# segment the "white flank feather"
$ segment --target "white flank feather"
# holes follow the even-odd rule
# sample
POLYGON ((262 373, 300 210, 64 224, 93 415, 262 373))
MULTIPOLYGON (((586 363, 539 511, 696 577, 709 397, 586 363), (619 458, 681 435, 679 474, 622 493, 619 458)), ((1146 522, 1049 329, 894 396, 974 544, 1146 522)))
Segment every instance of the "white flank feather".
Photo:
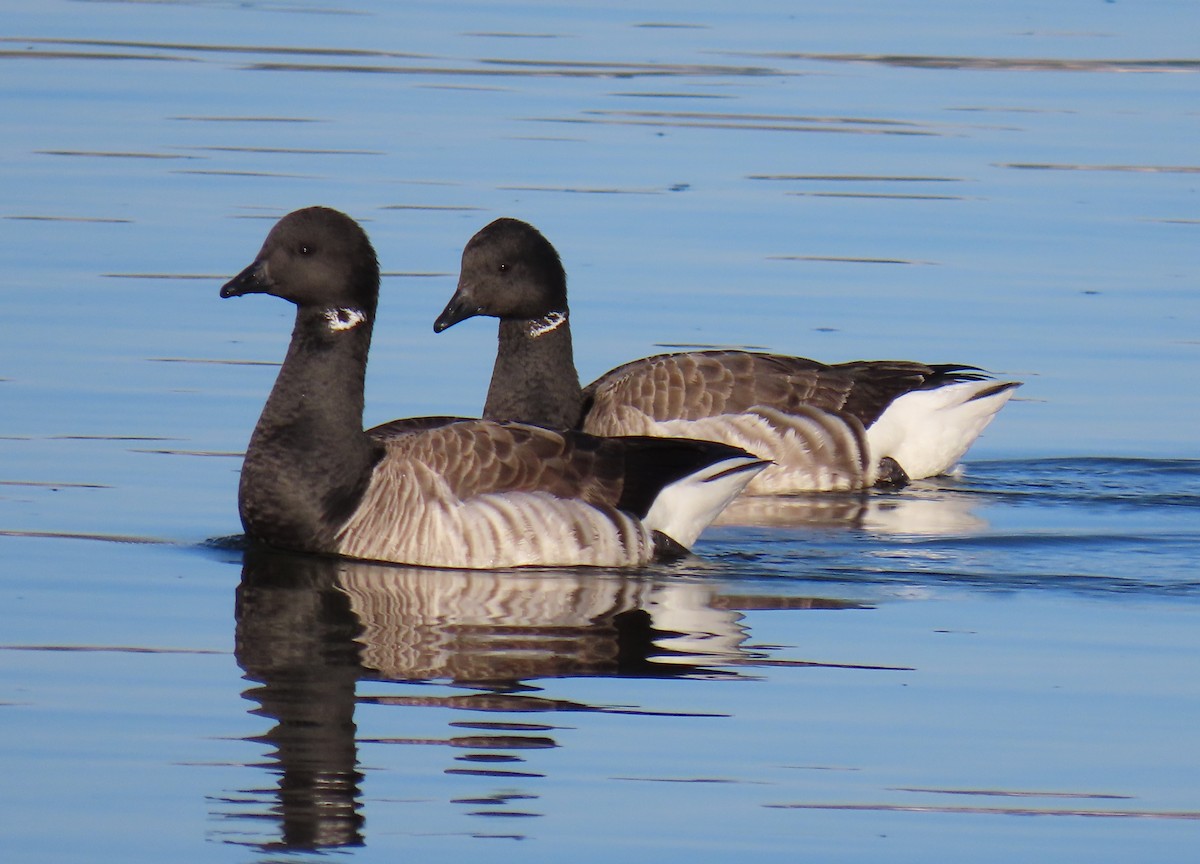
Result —
POLYGON ((685 547, 691 547, 701 533, 768 463, 750 456, 739 456, 720 461, 662 488, 642 523, 649 528, 661 532, 685 547))
POLYGON ((872 460, 876 466, 885 456, 894 459, 913 480, 940 475, 951 470, 1011 396, 1018 384, 999 384, 994 381, 968 381, 948 385, 934 389, 913 391, 898 397, 866 431, 872 460))

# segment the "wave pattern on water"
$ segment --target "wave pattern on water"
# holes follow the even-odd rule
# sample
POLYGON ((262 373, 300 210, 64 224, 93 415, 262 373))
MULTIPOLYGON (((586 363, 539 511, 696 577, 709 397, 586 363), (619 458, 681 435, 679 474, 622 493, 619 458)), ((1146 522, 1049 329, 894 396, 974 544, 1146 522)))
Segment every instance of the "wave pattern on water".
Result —
POLYGON ((711 558, 749 578, 788 579, 798 584, 841 584, 851 596, 913 596, 912 591, 980 590, 989 591, 1057 590, 1085 594, 1200 599, 1200 461, 1109 458, 1069 458, 976 462, 963 477, 919 483, 899 492, 841 498, 764 503, 735 529, 714 535, 711 558))
POLYGON ((1176 459, 1146 459, 1099 457, 1078 457, 1029 460, 983 462, 973 465, 969 476, 962 484, 964 489, 1006 500, 1035 500, 1040 504, 1061 504, 1087 506, 1118 504, 1140 508, 1170 506, 1200 508, 1200 460, 1176 459))
POLYGON ((851 63, 869 63, 901 67, 929 69, 1076 72, 1120 73, 1129 72, 1200 72, 1200 60, 1188 58, 1170 59, 1151 58, 1109 59, 1058 58, 1048 57, 1004 57, 846 53, 767 52, 753 55, 777 59, 793 59, 851 63))

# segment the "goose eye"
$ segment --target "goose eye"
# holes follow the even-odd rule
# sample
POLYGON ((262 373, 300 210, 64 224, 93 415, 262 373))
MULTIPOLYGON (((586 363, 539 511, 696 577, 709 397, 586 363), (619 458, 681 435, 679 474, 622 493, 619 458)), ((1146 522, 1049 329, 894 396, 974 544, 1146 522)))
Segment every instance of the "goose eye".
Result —
POLYGON ((298 249, 300 255, 305 256, 311 255, 314 250, 312 246, 308 244, 301 244, 298 249))
POLYGON ((499 272, 503 273, 508 271, 508 263, 501 262, 498 267, 499 272))

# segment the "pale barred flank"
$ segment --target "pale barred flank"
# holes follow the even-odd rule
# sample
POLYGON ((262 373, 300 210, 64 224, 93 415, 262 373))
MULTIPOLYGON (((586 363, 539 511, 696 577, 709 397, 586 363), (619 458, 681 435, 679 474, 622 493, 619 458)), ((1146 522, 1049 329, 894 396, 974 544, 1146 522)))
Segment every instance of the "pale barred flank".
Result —
POLYGON ((875 464, 870 461, 864 430, 859 422, 853 418, 801 406, 788 413, 761 407, 740 414, 725 414, 691 420, 673 420, 657 421, 641 411, 628 406, 618 406, 603 415, 592 413, 585 420, 584 431, 598 435, 650 435, 662 437, 683 437, 716 441, 736 446, 773 463, 751 481, 745 490, 748 495, 784 494, 802 491, 853 491, 875 483, 875 464))
POLYGON ((651 532, 633 517, 610 507, 594 506, 575 499, 560 498, 545 492, 520 492, 486 493, 459 500, 445 479, 408 454, 403 446, 388 440, 386 457, 377 465, 361 503, 336 535, 337 552, 351 557, 437 567, 487 569, 529 566, 635 566, 652 561, 655 549, 651 532))

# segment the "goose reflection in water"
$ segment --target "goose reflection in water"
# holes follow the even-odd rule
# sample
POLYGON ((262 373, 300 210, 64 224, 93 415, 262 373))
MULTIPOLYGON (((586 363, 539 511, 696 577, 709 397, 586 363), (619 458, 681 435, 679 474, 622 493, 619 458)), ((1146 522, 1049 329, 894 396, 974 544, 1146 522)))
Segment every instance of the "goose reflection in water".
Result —
POLYGON ((714 524, 747 527, 792 527, 807 530, 818 529, 857 530, 876 535, 899 536, 963 536, 981 533, 988 528, 988 522, 974 511, 987 500, 985 495, 950 476, 913 482, 902 490, 840 493, 805 493, 783 496, 739 496, 723 511, 714 524))
MULTIPOLYGON (((246 552, 236 606, 236 657, 247 678, 258 682, 243 693, 275 726, 259 739, 275 748, 268 769, 279 776, 275 791, 247 790, 222 802, 232 825, 245 818, 277 820, 282 837, 264 842, 258 829, 246 829, 255 837, 232 835, 227 839, 263 848, 314 849, 361 845, 365 836, 360 790, 364 777, 357 760, 356 700, 388 705, 429 706, 506 714, 561 711, 648 712, 538 697, 531 681, 566 676, 657 677, 741 677, 743 667, 784 663, 747 648, 741 609, 844 608, 859 605, 835 600, 719 594, 713 584, 653 571, 459 571, 396 567, 251 549, 246 552), (410 682, 441 681, 468 690, 461 695, 356 697, 359 679, 410 682)), ((472 767, 447 769, 447 773, 482 773, 489 776, 534 777, 539 775, 496 769, 517 750, 558 746, 547 724, 471 722, 453 724, 482 734, 455 735, 445 740, 387 739, 391 743, 442 744, 474 751, 462 760, 472 767)))

